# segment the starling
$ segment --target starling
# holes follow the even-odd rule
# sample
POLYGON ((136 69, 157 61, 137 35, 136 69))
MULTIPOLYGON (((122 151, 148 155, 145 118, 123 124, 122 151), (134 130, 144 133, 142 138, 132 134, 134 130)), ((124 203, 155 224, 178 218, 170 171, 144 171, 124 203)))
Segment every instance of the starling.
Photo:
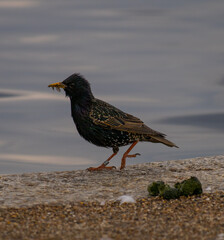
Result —
POLYGON ((115 107, 105 102, 94 97, 91 90, 89 82, 81 75, 74 73, 62 82, 54 83, 49 85, 52 89, 56 88, 60 92, 60 88, 64 89, 66 96, 70 98, 71 106, 71 114, 78 131, 81 136, 86 140, 98 146, 109 148, 113 148, 113 154, 98 167, 94 168, 92 167, 87 169, 90 171, 106 169, 112 169, 115 167, 107 167, 109 161, 119 152, 119 147, 132 144, 124 154, 121 160, 121 169, 125 168, 126 158, 136 157, 140 153, 130 154, 129 153, 139 141, 158 143, 162 143, 170 147, 177 147, 175 144, 165 138, 166 135, 150 128, 143 123, 140 119, 122 111, 115 107))

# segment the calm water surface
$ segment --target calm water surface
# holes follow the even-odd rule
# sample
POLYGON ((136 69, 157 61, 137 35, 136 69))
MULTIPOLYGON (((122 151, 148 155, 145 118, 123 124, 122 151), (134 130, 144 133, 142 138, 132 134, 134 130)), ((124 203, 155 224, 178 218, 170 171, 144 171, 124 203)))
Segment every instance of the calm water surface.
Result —
MULTIPOLYGON (((111 150, 97 147, 85 141, 78 135, 70 114, 70 103, 63 93, 54 92, 47 88, 48 84, 60 81, 75 72, 81 73, 90 81, 94 95, 111 103, 123 110, 139 117, 152 128, 167 134, 169 139, 180 145, 179 149, 168 148, 161 144, 141 143, 136 146, 133 152, 141 152, 141 157, 128 160, 129 164, 223 154, 224 148, 224 1, 217 0, 181 1, 177 0, 159 1, 136 1, 132 0, 114 1, 79 0, 73 1, 30 0, 20 1, 0 1, 0 70, 1 74, 0 103, 0 174, 45 171, 80 169, 98 165, 111 154, 111 150)), ((119 166, 121 157, 126 148, 120 148, 120 154, 112 161, 113 165, 119 166)))

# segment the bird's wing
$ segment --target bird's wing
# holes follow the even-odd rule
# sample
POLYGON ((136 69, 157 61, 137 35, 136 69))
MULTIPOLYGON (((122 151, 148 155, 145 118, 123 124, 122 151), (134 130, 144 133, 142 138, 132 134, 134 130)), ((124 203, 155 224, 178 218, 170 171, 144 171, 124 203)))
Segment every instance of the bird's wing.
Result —
POLYGON ((152 129, 147 126, 138 118, 124 112, 107 103, 100 100, 96 99, 92 106, 92 108, 90 112, 90 117, 96 125, 99 125, 106 128, 109 128, 122 131, 125 131, 138 134, 145 134, 153 136, 158 136, 163 137, 166 135, 164 134, 156 131, 152 129))

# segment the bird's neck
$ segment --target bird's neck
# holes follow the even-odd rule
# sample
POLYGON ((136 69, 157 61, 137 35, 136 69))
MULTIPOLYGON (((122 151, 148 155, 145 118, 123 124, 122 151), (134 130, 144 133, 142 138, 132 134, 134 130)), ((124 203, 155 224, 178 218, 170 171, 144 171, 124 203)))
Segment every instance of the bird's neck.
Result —
POLYGON ((92 94, 88 95, 85 95, 82 97, 78 99, 70 97, 71 103, 71 110, 72 116, 74 119, 74 121, 77 117, 80 118, 80 117, 88 115, 88 114, 90 111, 92 104, 94 98, 92 94))

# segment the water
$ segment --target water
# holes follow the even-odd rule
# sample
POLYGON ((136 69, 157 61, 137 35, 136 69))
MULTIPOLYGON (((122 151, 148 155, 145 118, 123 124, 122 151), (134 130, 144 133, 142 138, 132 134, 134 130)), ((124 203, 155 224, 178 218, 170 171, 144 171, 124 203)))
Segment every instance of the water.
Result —
MULTIPOLYGON (((141 152, 141 157, 127 160, 129 164, 223 154, 224 130, 224 73, 223 69, 224 59, 224 2, 220 0, 182 1, 177 0, 161 1, 109 1, 83 0, 70 1, 30 0, 18 1, 0 1, 0 70, 1 74, 0 105, 0 174, 79 169, 84 169, 90 166, 97 166, 111 154, 111 150, 97 147, 83 140, 78 134, 71 118, 69 100, 61 93, 53 92, 47 88, 48 84, 60 81, 75 72, 81 73, 90 81, 94 95, 140 118, 152 128, 163 132, 180 147, 179 149, 169 148, 161 144, 139 143, 132 152, 141 152)), ((113 165, 119 166, 121 157, 126 148, 120 148, 120 154, 112 161, 113 165)))

